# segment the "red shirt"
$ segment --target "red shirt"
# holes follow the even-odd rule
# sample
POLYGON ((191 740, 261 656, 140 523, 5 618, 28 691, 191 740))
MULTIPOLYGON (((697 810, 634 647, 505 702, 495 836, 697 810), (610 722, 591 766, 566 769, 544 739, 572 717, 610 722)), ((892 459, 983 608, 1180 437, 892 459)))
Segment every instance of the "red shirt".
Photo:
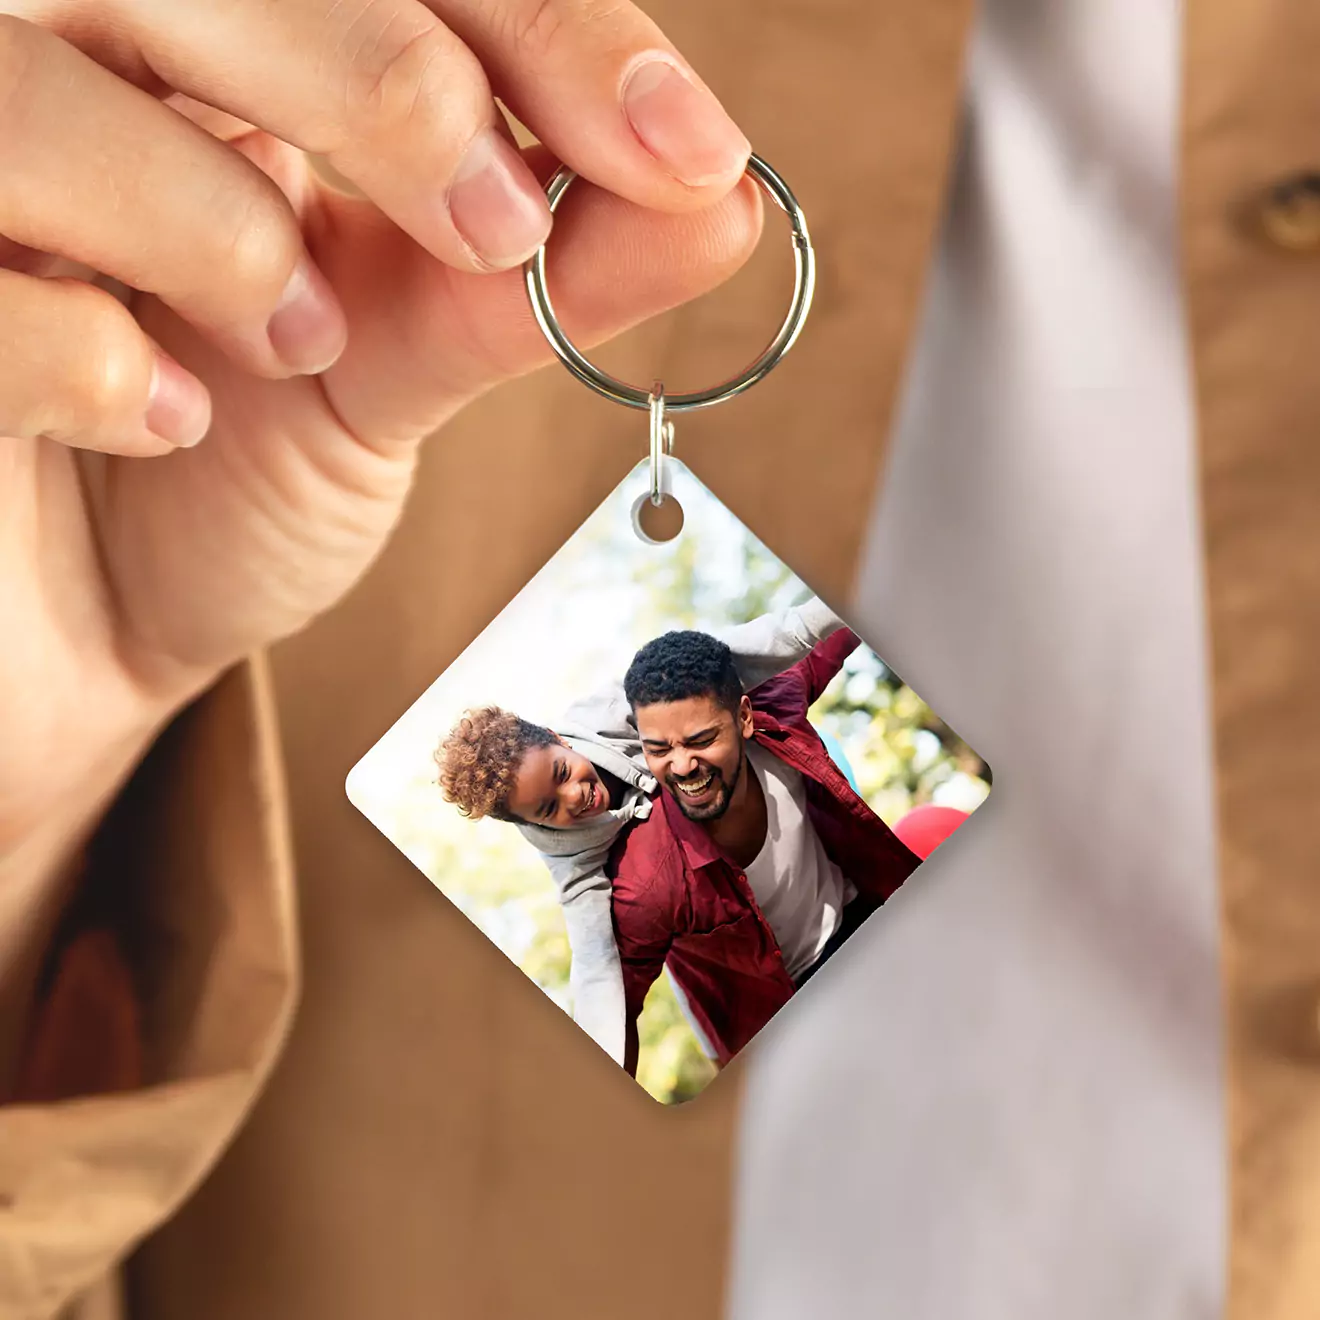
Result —
MULTIPOLYGON (((614 848, 608 865, 613 884, 613 917, 623 970, 628 1026, 626 1067, 635 1072, 637 1053, 636 1022, 646 994, 667 962, 721 1063, 727 1063, 795 993, 777 941, 757 903, 744 872, 721 852, 707 832, 684 816, 668 791, 661 789, 656 810, 626 831, 614 848)), ((806 714, 860 640, 845 628, 821 642, 800 663, 751 691, 755 741, 804 775, 809 817, 829 857, 861 893, 883 900, 896 890, 920 862, 847 783, 806 714)))

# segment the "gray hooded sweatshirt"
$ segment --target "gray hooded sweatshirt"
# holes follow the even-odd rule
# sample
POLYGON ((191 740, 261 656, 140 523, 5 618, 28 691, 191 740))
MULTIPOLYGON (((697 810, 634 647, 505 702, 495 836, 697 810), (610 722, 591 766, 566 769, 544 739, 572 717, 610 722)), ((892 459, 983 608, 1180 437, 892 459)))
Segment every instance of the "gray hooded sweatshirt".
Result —
MULTIPOLYGON (((571 706, 556 729, 567 745, 627 785, 623 798, 602 815, 574 829, 555 829, 520 821, 517 826, 546 862, 563 907, 572 960, 570 978, 575 1020, 616 1062, 623 1063, 626 1028, 622 971, 612 924, 611 883, 604 869, 612 845, 626 825, 649 816, 659 784, 647 769, 633 715, 620 681, 571 706)), ((798 606, 713 632, 731 648, 745 692, 789 668, 844 624, 828 607, 815 597, 798 606)))

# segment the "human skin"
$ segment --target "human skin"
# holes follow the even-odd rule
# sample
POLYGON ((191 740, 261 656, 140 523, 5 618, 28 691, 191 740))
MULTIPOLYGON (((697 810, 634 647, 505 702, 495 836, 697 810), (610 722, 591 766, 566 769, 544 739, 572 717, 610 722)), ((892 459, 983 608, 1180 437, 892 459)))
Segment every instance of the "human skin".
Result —
POLYGON ((556 829, 579 828, 604 813, 612 806, 609 790, 590 759, 574 751, 561 740, 546 746, 529 748, 520 760, 507 801, 508 810, 522 821, 556 829))
POLYGON ((750 700, 744 695, 734 712, 713 696, 705 695, 682 700, 636 707, 635 716, 649 769, 687 817, 702 826, 716 843, 739 866, 751 865, 764 843, 767 817, 764 793, 757 776, 749 771, 745 745, 753 734, 754 720, 750 700))
POLYGON ((422 440, 483 391, 546 362, 549 352, 520 295, 518 268, 551 227, 540 185, 561 158, 598 187, 575 189, 551 240, 564 327, 585 347, 711 288, 741 265, 759 236, 760 202, 743 176, 748 144, 656 27, 636 8, 608 0, 280 0, 6 0, 0 11, 0 336, 0 1012, 12 1027, 10 984, 23 984, 61 905, 71 862, 128 773, 169 718, 238 659, 295 631, 342 596, 376 556, 399 517, 422 440), (492 98, 498 95, 547 147, 519 154, 492 98), (328 187, 304 153, 324 158, 360 195, 328 187))

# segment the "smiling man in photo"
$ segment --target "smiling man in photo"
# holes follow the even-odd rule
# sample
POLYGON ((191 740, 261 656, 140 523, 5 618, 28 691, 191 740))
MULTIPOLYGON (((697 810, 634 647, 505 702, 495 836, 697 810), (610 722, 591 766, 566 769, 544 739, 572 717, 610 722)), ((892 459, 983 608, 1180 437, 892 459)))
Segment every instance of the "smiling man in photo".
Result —
POLYGON ((628 1029, 626 1066, 636 1068, 636 1022, 647 992, 666 963, 721 1064, 728 1062, 918 865, 918 860, 854 791, 806 715, 860 641, 851 631, 842 628, 788 670, 745 694, 729 648, 711 635, 694 631, 669 632, 639 650, 624 681, 648 767, 662 788, 662 810, 654 811, 619 840, 610 861, 616 934, 624 971, 628 1029))

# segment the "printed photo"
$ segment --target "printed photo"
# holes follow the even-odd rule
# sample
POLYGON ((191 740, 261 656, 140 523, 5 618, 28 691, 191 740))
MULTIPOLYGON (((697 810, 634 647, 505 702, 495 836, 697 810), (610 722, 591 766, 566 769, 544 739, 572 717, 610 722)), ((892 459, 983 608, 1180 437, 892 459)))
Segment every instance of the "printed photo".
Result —
POLYGON ((634 521, 649 497, 649 465, 636 468, 531 582, 352 769, 348 797, 493 942, 658 1101, 674 1104, 696 1096, 868 921, 884 921, 883 905, 988 795, 989 768, 854 632, 681 465, 670 459, 668 486, 683 514, 679 534, 657 544, 634 521))

